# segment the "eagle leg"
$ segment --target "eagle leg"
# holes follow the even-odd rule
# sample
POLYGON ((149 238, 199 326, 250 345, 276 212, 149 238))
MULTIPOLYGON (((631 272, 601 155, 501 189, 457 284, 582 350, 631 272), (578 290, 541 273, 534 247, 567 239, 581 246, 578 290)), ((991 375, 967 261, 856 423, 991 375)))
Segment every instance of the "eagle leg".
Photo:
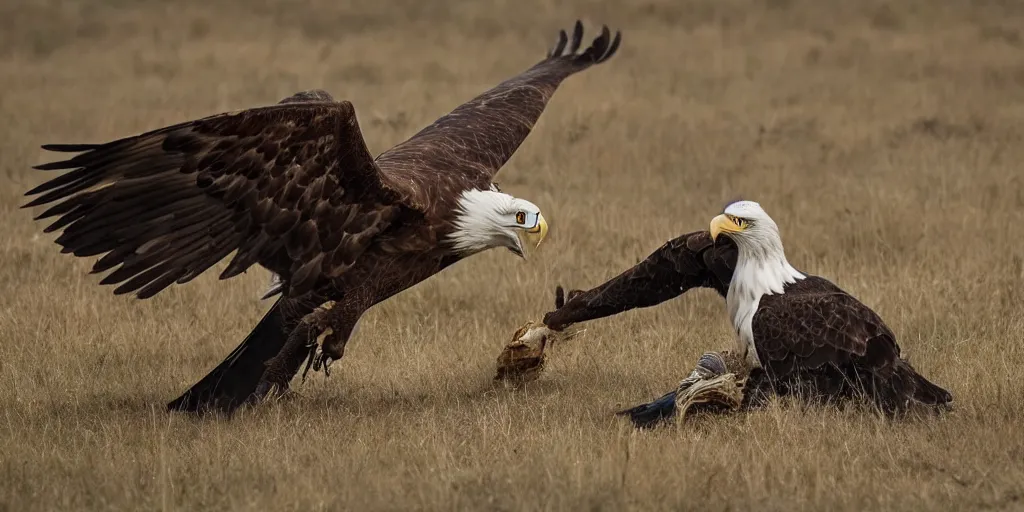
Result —
POLYGON ((311 359, 311 354, 318 340, 324 335, 330 333, 329 314, 334 304, 332 300, 317 308, 312 312, 304 316, 290 332, 284 345, 275 356, 266 361, 264 371, 253 397, 254 400, 262 400, 272 393, 282 394, 288 391, 291 379, 298 371, 304 361, 311 359))
POLYGON ((327 301, 312 312, 303 317, 295 331, 306 333, 306 340, 305 347, 308 353, 302 379, 305 380, 311 367, 318 372, 322 366, 326 377, 330 375, 328 365, 322 365, 323 353, 320 348, 328 338, 334 337, 336 333, 333 320, 335 316, 334 311, 335 301, 327 301))

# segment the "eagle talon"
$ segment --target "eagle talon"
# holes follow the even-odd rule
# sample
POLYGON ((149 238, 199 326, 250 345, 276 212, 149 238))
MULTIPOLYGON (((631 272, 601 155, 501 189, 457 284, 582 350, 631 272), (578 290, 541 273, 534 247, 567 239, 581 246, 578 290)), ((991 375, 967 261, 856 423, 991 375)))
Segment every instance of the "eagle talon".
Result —
POLYGON ((314 371, 319 371, 322 369, 326 377, 330 377, 330 367, 333 363, 334 359, 322 351, 318 351, 313 362, 313 367, 314 371))
POLYGON ((333 363, 334 359, 325 353, 317 346, 314 350, 311 345, 311 348, 303 374, 303 380, 304 382, 311 367, 314 372, 323 371, 325 377, 330 377, 330 367, 333 363))
POLYGON ((323 369, 325 376, 330 376, 329 366, 332 358, 324 354, 323 349, 324 344, 327 339, 334 336, 335 332, 331 326, 331 322, 328 316, 335 305, 335 301, 327 301, 303 318, 302 322, 310 331, 311 336, 306 346, 309 352, 303 372, 303 383, 306 378, 310 369, 317 372, 323 369))
POLYGON ((302 376, 302 382, 305 382, 309 371, 313 364, 316 356, 318 352, 315 343, 311 343, 306 346, 308 353, 302 376))

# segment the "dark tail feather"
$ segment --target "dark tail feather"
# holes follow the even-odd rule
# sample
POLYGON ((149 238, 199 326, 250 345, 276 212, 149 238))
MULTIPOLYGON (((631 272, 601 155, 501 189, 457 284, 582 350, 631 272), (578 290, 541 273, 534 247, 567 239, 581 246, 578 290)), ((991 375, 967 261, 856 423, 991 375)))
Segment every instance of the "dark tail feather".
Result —
POLYGON ((906 361, 901 361, 901 364, 897 367, 897 371, 904 374, 906 380, 912 383, 912 390, 910 397, 914 400, 923 404, 936 406, 950 404, 953 399, 952 395, 946 390, 930 381, 920 374, 906 361))
POLYGON ((916 404, 925 406, 940 407, 950 405, 953 399, 948 391, 933 383, 920 374, 907 362, 903 360, 899 360, 891 377, 880 386, 876 385, 875 390, 876 399, 884 411, 891 414, 897 414, 905 412, 916 404))
POLYGON ((628 415, 637 428, 648 428, 653 427, 663 420, 667 420, 672 418, 676 411, 676 399, 677 391, 673 390, 654 401, 617 412, 616 415, 628 415))
POLYGON ((265 362, 279 353, 287 340, 288 334, 285 328, 279 298, 245 339, 224 361, 182 395, 168 404, 168 411, 203 412, 209 409, 231 412, 243 404, 255 391, 265 370, 265 362))

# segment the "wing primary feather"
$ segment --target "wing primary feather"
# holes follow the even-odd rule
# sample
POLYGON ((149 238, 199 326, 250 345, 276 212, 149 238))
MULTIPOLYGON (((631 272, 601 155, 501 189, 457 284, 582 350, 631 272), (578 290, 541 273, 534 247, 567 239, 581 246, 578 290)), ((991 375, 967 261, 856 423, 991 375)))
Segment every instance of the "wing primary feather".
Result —
POLYGON ((580 47, 582 42, 583 32, 583 26, 581 20, 576 20, 573 32, 572 40, 569 51, 570 54, 574 54, 578 51, 580 47))
POLYGON ((24 196, 31 196, 59 187, 66 185, 88 176, 92 171, 87 168, 80 168, 62 175, 45 182, 25 192, 24 196))
MULTIPOLYGON (((242 233, 235 233, 231 236, 224 235, 211 247, 208 240, 200 240, 199 243, 206 247, 205 251, 193 250, 191 254, 197 255, 185 260, 171 271, 153 280, 138 291, 137 297, 144 300, 155 295, 172 284, 176 283, 183 284, 191 280, 231 252, 232 248, 238 243, 242 233), (201 262, 199 266, 195 264, 201 262)), ((230 229, 229 225, 226 229, 230 229)))
POLYGON ((70 160, 65 160, 50 162, 42 164, 38 164, 31 167, 33 169, 43 171, 59 170, 80 167, 80 165, 73 160, 69 159, 70 160))
POLYGON ((104 285, 116 284, 137 276, 143 273, 152 267, 160 265, 169 260, 166 253, 162 250, 166 246, 166 242, 162 242, 157 252, 142 254, 132 252, 126 255, 122 260, 122 265, 118 268, 100 280, 99 284, 104 285))
POLYGON ((551 51, 548 56, 551 57, 557 57, 561 56, 565 48, 568 41, 568 36, 564 30, 560 30, 559 34, 559 38, 557 44, 551 51))
POLYGON ((149 259, 150 258, 131 259, 136 254, 132 253, 125 259, 121 267, 102 278, 99 283, 101 285, 108 285, 120 283, 146 270, 159 263, 161 260, 155 258, 149 259))
POLYGON ((111 170, 107 167, 112 163, 116 163, 122 166, 131 163, 138 163, 140 159, 144 161, 149 160, 147 151, 160 144, 163 138, 154 136, 163 132, 159 131, 152 133, 150 138, 131 138, 112 142, 102 146, 96 146, 85 152, 66 160, 42 164, 33 167, 42 170, 49 170, 68 169, 78 167, 88 169, 90 173, 108 174, 111 170))
POLYGON ((221 241, 216 243, 214 248, 196 257, 190 262, 188 272, 178 278, 176 283, 180 284, 184 284, 194 279, 228 255, 240 241, 242 237, 242 233, 238 233, 230 237, 226 237, 221 241))
POLYGON ((60 189, 52 190, 38 197, 26 204, 21 208, 28 208, 38 206, 89 188, 100 183, 103 180, 104 176, 97 174, 77 181, 60 189))
POLYGON ((170 261, 164 261, 133 277, 116 288, 113 293, 116 295, 131 293, 156 280, 170 271, 170 261))
POLYGON ((48 151, 61 152, 81 152, 93 150, 103 146, 99 144, 43 144, 41 148, 48 151))
POLYGON ((618 31, 616 31, 614 39, 609 47, 602 57, 597 63, 601 63, 612 57, 617 51, 620 45, 621 41, 621 33, 618 31))
POLYGON ((94 274, 102 273, 115 267, 123 262, 125 258, 137 248, 135 244, 124 244, 114 249, 103 256, 94 264, 89 273, 94 274))
MULTIPOLYGON (((131 182, 139 183, 135 180, 152 179, 157 175, 164 174, 163 181, 176 176, 168 171, 177 171, 181 164, 176 157, 167 158, 154 161, 146 159, 145 155, 125 157, 114 165, 110 165, 119 155, 105 157, 111 162, 105 162, 95 167, 91 166, 67 173, 74 174, 80 171, 85 171, 74 180, 59 188, 52 190, 51 184, 56 181, 61 180, 68 175, 63 175, 40 185, 34 189, 35 193, 50 190, 46 193, 21 207, 26 208, 57 200, 99 184, 106 180, 114 180, 118 178, 126 181, 116 181, 118 187, 130 186, 131 182)), ((142 182, 143 186, 151 191, 155 188, 152 183, 142 182)))
POLYGON ((168 271, 161 276, 151 281, 140 289, 139 290, 136 295, 138 299, 143 300, 153 297, 158 293, 172 284, 174 284, 178 278, 180 272, 168 271))
MULTIPOLYGON (((164 223, 149 230, 139 230, 131 236, 101 240, 90 246, 85 246, 78 250, 89 253, 93 255, 109 251, 116 252, 129 259, 132 255, 143 257, 164 252, 167 247, 186 239, 203 236, 202 230, 206 229, 212 233, 215 228, 221 229, 223 224, 228 221, 222 217, 219 219, 208 212, 199 211, 192 218, 184 219, 174 224, 164 223), (119 246, 131 248, 128 252, 118 251, 119 246), (142 253, 136 253, 141 248, 145 248, 142 253), (166 236, 170 238, 161 238, 166 236)), ((100 266, 109 268, 122 261, 104 257, 93 267, 100 266)))
MULTIPOLYGON (((155 295, 172 284, 177 283, 181 284, 187 282, 196 276, 194 263, 202 259, 197 256, 180 258, 181 263, 177 264, 162 275, 154 279, 137 291, 137 297, 144 300, 155 295)), ((205 253, 211 254, 206 260, 212 259, 216 263, 230 252, 232 245, 237 243, 238 233, 233 236, 220 236, 220 243, 215 245, 211 248, 209 240, 198 240, 189 246, 182 248, 180 252, 186 254, 199 255, 205 253), (201 251, 198 247, 206 247, 205 251, 201 251)), ((179 256, 168 257, 168 262, 179 261, 179 256)))
POLYGON ((133 285, 126 288, 122 293, 133 291, 159 276, 163 273, 154 276, 151 272, 153 268, 169 265, 182 259, 178 254, 191 254, 201 250, 204 245, 208 245, 209 240, 203 240, 211 233, 222 233, 230 227, 228 220, 223 221, 202 223, 172 238, 158 242, 155 246, 141 254, 132 252, 124 259, 122 266, 104 278, 100 283, 104 285, 118 283, 130 278, 133 285), (138 280, 144 275, 149 276, 143 283, 138 280))
POLYGON ((87 215, 88 211, 87 209, 83 207, 79 208, 79 205, 70 205, 71 207, 67 209, 66 213, 49 225, 43 229, 43 233, 51 233, 65 227, 74 222, 83 218, 87 215))
POLYGON ((584 53, 583 57, 588 58, 591 62, 598 63, 605 53, 610 44, 611 37, 609 28, 606 26, 602 26, 602 32, 593 42, 590 48, 584 53))
MULTIPOLYGON (((76 197, 52 206, 34 217, 34 221, 53 217, 59 215, 65 216, 73 214, 80 217, 91 212, 93 207, 99 202, 94 194, 83 194, 76 197)), ((54 231, 48 227, 44 229, 44 232, 54 231)))
MULTIPOLYGON (((114 241, 132 239, 141 235, 150 238, 187 221, 199 219, 201 211, 200 205, 189 205, 190 201, 196 199, 188 195, 185 189, 184 193, 171 194, 167 202, 155 208, 146 209, 144 204, 124 209, 117 216, 105 217, 95 216, 92 211, 86 213, 87 216, 64 231, 55 241, 60 245, 73 247, 87 244, 91 241, 106 240, 114 241), (175 213, 174 208, 183 208, 175 213), (171 222, 159 222, 163 220, 171 222)), ((206 216, 213 215, 209 211, 206 216)))

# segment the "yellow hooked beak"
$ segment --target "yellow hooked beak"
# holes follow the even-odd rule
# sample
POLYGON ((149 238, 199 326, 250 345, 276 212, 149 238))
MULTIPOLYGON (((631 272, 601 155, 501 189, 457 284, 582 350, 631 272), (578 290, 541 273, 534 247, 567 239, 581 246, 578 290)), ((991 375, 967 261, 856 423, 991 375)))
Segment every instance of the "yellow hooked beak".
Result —
POLYGON ((724 214, 720 214, 712 219, 710 226, 710 231, 713 241, 717 240, 717 237, 722 233, 737 233, 742 232, 746 226, 738 224, 732 217, 724 214))
POLYGON ((538 218, 536 226, 525 231, 525 237, 530 244, 535 248, 538 247, 545 237, 548 231, 548 225, 542 214, 538 214, 538 218))

